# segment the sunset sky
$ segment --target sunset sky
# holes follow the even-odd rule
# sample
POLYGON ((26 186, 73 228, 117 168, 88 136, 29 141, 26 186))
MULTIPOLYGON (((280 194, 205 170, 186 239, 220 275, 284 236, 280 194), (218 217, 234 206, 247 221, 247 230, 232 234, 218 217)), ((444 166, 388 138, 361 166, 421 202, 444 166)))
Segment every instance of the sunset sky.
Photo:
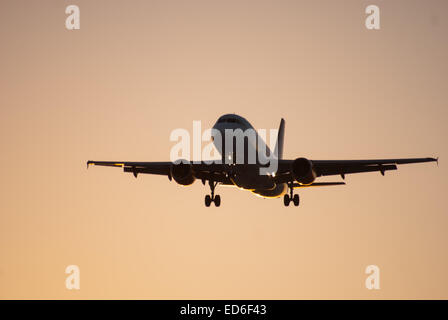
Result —
MULTIPOLYGON (((105 0, 1 0, 0 5, 0 189, 0 299, 252 299, 448 299, 447 123, 448 65, 448 0, 377 0, 315 1, 283 0, 139 0, 127 1, 105 0), (404 165, 382 177, 379 173, 347 175, 345 186, 300 190, 301 206, 284 208, 282 199, 264 200, 246 191, 225 187, 216 188, 222 199, 221 208, 203 206, 209 188, 198 181, 190 187, 182 187, 162 176, 140 175, 137 179, 118 168, 86 167, 86 160, 168 161, 173 144, 168 137, 175 128, 192 129, 193 120, 201 120, 203 127, 211 127, 223 113, 236 113, 248 119, 255 128, 277 128, 281 117, 286 118, 285 158, 334 159, 363 159, 409 157, 440 157, 440 163, 404 165), (81 14, 81 30, 65 29, 65 7, 78 4, 81 14), (65 267, 77 264, 81 273, 81 290, 65 289, 65 267), (367 30, 365 8, 373 3, 381 9, 381 30, 367 30), (381 290, 366 290, 364 270, 369 265, 379 266, 381 290)), ((339 176, 325 178, 318 181, 341 181, 339 176)))

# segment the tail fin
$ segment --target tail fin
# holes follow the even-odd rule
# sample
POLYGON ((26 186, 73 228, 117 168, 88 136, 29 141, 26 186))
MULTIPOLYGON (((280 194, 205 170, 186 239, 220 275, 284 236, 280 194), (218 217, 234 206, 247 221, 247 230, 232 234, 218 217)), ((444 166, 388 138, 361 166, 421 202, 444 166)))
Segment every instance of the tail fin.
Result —
POLYGON ((285 125, 285 121, 282 117, 280 124, 278 132, 277 142, 275 148, 275 154, 277 155, 278 159, 282 159, 283 157, 283 151, 284 139, 285 125))

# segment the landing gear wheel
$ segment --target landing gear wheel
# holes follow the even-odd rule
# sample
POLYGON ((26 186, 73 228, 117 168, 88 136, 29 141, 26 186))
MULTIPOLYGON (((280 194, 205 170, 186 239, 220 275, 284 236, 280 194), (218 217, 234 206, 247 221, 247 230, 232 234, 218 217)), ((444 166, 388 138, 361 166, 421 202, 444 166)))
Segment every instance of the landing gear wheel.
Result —
POLYGON ((214 202, 216 207, 219 207, 221 203, 221 199, 219 195, 217 195, 215 196, 214 192, 216 187, 218 184, 219 183, 212 181, 214 180, 209 180, 209 184, 211 192, 211 194, 205 196, 205 203, 206 207, 210 207, 212 201, 213 202, 214 202))
POLYGON ((216 207, 219 207, 221 203, 221 200, 220 195, 217 195, 215 196, 213 201, 214 201, 216 207))
POLYGON ((299 206, 300 202, 300 199, 298 194, 295 194, 292 200, 295 206, 299 206))
POLYGON ((288 194, 285 194, 284 197, 284 204, 285 206, 289 206, 291 200, 288 194))
POLYGON ((298 194, 295 194, 294 196, 294 184, 292 181, 287 184, 289 189, 289 195, 287 192, 284 196, 284 204, 285 206, 289 206, 290 202, 294 202, 294 206, 299 206, 300 202, 300 198, 298 194))
POLYGON ((206 195, 205 198, 205 206, 208 207, 209 207, 212 201, 211 197, 209 196, 211 195, 206 195))

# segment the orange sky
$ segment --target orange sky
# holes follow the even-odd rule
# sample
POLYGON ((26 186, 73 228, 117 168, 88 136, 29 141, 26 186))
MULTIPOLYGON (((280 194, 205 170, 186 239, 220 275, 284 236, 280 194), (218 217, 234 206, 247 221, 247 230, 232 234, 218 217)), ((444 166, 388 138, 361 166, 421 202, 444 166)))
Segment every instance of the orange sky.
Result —
POLYGON ((236 298, 285 299, 316 298, 448 298, 447 213, 446 207, 447 173, 447 110, 448 2, 399 0, 305 1, 194 0, 190 1, 40 1, 4 0, 0 2, 0 142, 2 153, 0 160, 0 298, 55 299, 102 298, 236 298), (142 175, 136 179, 116 168, 85 168, 86 160, 112 160, 159 161, 169 159, 171 129, 192 127, 192 120, 202 120, 203 126, 211 126, 222 113, 235 112, 247 118, 257 128, 277 128, 281 116, 286 119, 285 158, 335 159, 440 156, 441 163, 400 166, 396 172, 347 175, 346 186, 301 190, 301 206, 285 208, 281 200, 263 200, 245 191, 217 187, 222 199, 221 208, 204 208, 203 197, 210 191, 198 181, 188 189, 169 182, 166 177, 142 175), (364 25, 366 5, 377 4, 381 10, 381 31, 368 31, 364 25), (65 30, 65 6, 76 3, 81 8, 81 30, 65 30), (70 291, 65 288, 65 267, 74 263, 81 269, 81 291, 70 291), (364 269, 372 263, 381 269, 381 290, 366 290, 364 269))

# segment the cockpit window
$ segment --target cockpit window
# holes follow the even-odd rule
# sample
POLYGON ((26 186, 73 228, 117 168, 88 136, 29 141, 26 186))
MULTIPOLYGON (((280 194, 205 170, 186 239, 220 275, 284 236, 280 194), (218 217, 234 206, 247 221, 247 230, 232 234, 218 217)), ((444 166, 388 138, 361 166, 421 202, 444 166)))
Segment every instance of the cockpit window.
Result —
POLYGON ((232 118, 223 118, 225 119, 220 119, 219 118, 218 123, 236 123, 241 124, 241 123, 238 119, 232 118))

